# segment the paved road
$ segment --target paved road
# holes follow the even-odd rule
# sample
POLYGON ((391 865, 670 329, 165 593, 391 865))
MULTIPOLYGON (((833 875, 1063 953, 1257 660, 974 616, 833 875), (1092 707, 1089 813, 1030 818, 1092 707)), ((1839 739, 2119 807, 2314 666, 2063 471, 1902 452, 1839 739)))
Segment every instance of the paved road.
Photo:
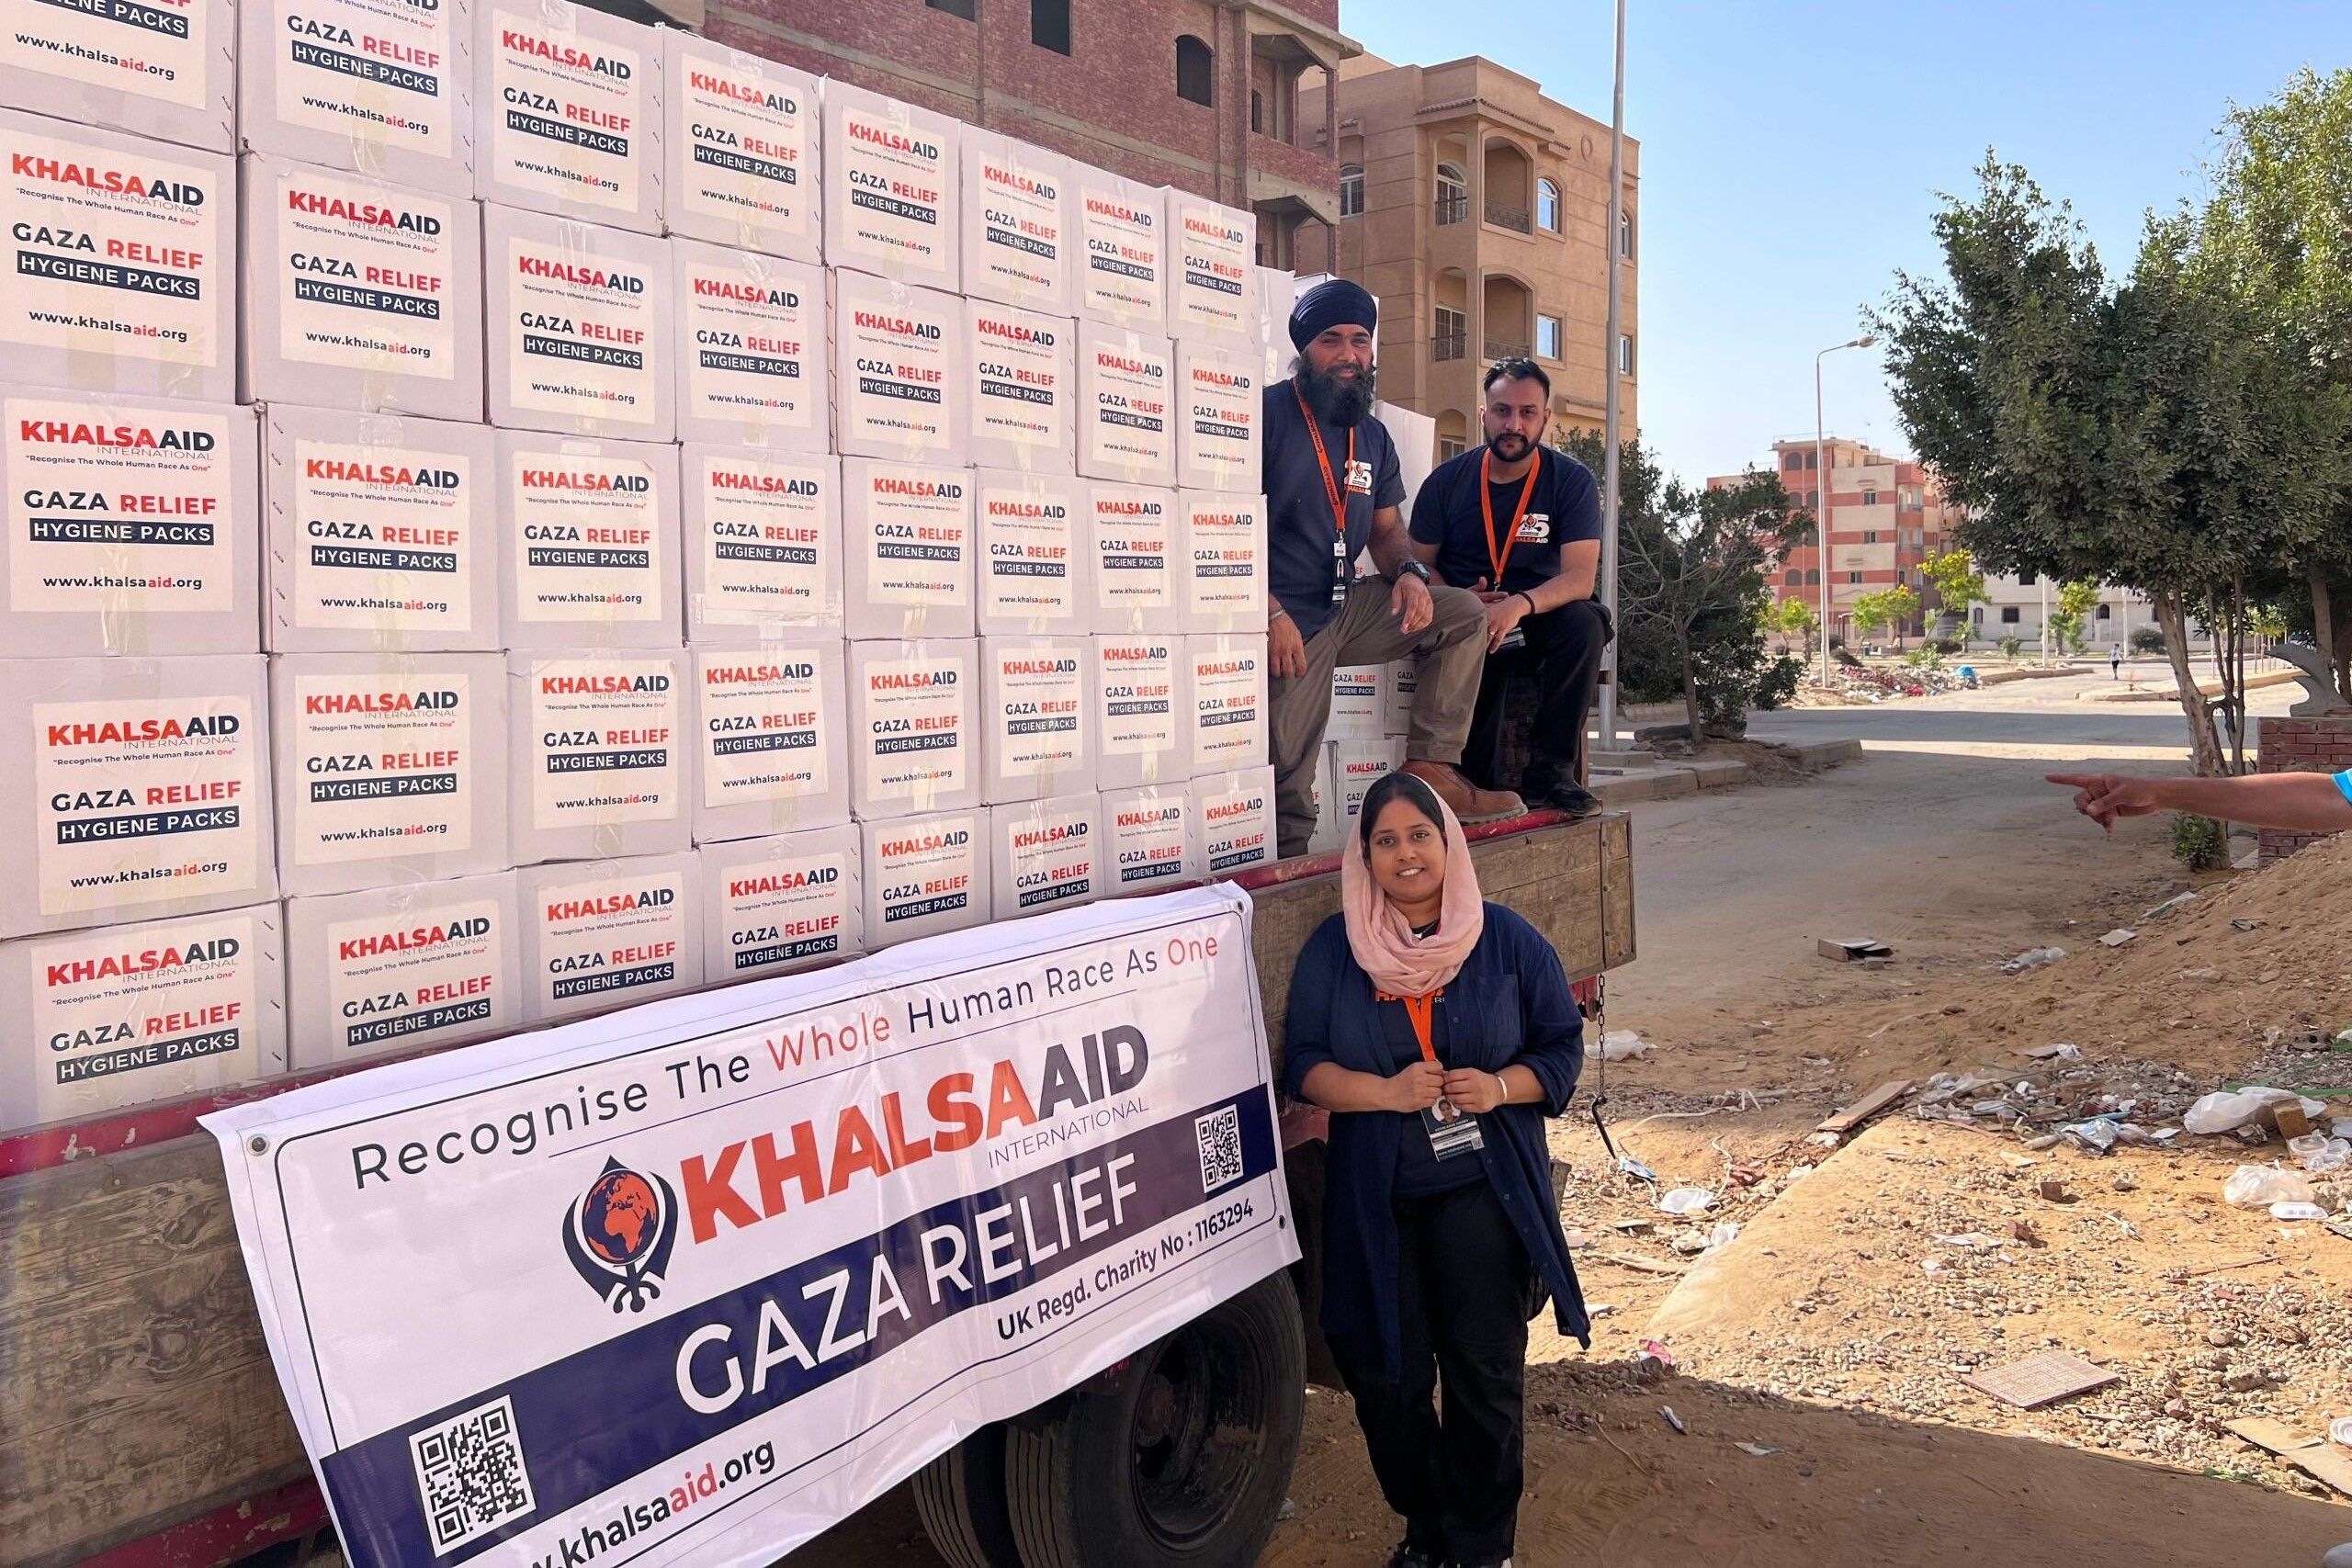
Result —
MULTIPOLYGON (((1733 1026, 1768 998, 1822 973, 1813 945, 1817 935, 1875 935, 1914 957, 1982 955, 2033 945, 2099 892, 2170 874, 2165 826, 2156 818, 2126 825, 2109 840, 2073 814, 2065 794, 2041 782, 2042 773, 2075 763, 2119 771, 2186 771, 2187 724, 2176 703, 2085 703, 2077 694, 2110 686, 2104 671, 1868 706, 1758 715, 1750 728, 1757 739, 1789 741, 1860 737, 1866 760, 1787 787, 1749 787, 1634 807, 1639 959, 1611 976, 1611 1024, 1690 1034, 1733 1026)), ((2290 685, 2253 694, 2256 715, 2284 713, 2298 690, 2290 685)))

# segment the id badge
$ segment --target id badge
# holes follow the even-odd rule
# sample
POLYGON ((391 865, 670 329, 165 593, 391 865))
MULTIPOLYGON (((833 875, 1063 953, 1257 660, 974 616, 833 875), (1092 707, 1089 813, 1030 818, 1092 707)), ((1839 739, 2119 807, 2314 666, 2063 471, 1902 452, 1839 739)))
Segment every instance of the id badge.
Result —
POLYGON ((1505 651, 1524 648, 1526 644, 1526 637, 1522 627, 1515 626, 1507 632, 1498 647, 1498 651, 1505 651))
POLYGON ((1349 573, 1349 559, 1344 537, 1338 537, 1334 544, 1334 578, 1330 601, 1335 605, 1343 604, 1348 592, 1349 573))
POLYGON ((1483 1146, 1483 1133, 1476 1118, 1442 1098, 1435 1105, 1423 1109, 1419 1113, 1430 1141, 1434 1156, 1441 1161, 1480 1150, 1483 1146))

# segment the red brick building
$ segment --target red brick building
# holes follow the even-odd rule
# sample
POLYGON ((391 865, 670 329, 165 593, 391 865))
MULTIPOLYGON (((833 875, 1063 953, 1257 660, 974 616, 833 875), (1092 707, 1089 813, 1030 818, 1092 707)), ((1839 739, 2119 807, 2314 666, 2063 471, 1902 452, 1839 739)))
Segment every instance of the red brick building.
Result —
MULTIPOLYGON (((1843 637, 1850 633, 1848 613, 1853 599, 1903 583, 1928 600, 1923 563, 1928 555, 1943 551, 1949 511, 1928 470, 1920 463, 1889 457, 1861 443, 1832 437, 1824 444, 1831 475, 1825 486, 1814 440, 1797 437, 1774 443, 1772 466, 1794 510, 1827 518, 1829 551, 1831 633, 1843 637)), ((1817 611, 1821 593, 1821 554, 1815 544, 1792 547, 1770 578, 1776 601, 1799 596, 1817 611)), ((1919 636, 1933 612, 1926 609, 1901 631, 1905 636, 1919 636)), ((1710 488, 1737 482, 1736 475, 1710 478, 1710 488)))
POLYGON ((1258 214, 1260 264, 1307 272, 1332 270, 1339 183, 1330 92, 1322 93, 1321 141, 1301 131, 1296 116, 1300 76, 1313 71, 1325 85, 1360 47, 1338 31, 1338 0, 710 0, 702 30, 714 40, 891 96, 1052 149, 1148 184, 1176 186, 1258 214))

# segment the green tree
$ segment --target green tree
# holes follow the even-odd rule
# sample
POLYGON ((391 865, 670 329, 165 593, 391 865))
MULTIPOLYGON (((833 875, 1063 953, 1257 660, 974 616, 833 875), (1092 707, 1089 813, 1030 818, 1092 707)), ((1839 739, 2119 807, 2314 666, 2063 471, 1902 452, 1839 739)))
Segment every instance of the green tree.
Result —
POLYGON ((1882 593, 1874 591, 1858 595, 1849 605, 1849 624, 1857 638, 1872 638, 1886 626, 1890 616, 1882 593))
POLYGON ((1942 634, 1966 637, 1971 608, 1991 603, 1984 573, 1976 568, 1973 556, 1966 549, 1957 548, 1946 552, 1928 554, 1921 566, 1937 603, 1939 626, 1949 623, 1951 629, 1942 634))
POLYGON ((1802 598, 1792 596, 1780 600, 1766 612, 1763 623, 1765 631, 1801 642, 1804 659, 1809 661, 1815 654, 1820 622, 1811 604, 1802 598))
POLYGON ((2050 617, 2047 636, 2043 638, 2045 658, 2051 650, 2052 637, 2057 649, 2069 654, 2081 654, 2086 647, 2085 629, 2087 618, 2097 606, 2100 592, 2097 583, 2070 581, 2060 585, 2057 604, 2050 617))
POLYGON ((1859 595, 1849 607, 1851 623, 1858 636, 1873 637, 1882 629, 1891 628, 1895 637, 1898 651, 1905 630, 1912 617, 1917 614, 1920 604, 1919 596, 1906 585, 1898 584, 1892 587, 1859 595))

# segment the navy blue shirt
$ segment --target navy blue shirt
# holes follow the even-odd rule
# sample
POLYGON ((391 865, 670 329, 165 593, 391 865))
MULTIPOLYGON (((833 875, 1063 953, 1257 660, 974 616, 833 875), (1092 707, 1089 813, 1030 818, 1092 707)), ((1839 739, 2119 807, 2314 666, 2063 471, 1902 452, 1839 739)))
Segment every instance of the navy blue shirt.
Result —
MULTIPOLYGON (((1602 537, 1598 491, 1592 474, 1577 458, 1538 444, 1535 484, 1507 560, 1502 582, 1487 584, 1503 592, 1526 592, 1558 575, 1563 545, 1602 537)), ((1409 531, 1416 542, 1438 547, 1435 569, 1445 582, 1464 588, 1494 575, 1479 495, 1484 447, 1477 446, 1434 468, 1417 494, 1409 531)), ((1501 542, 1526 480, 1488 486, 1498 544, 1501 542)))
MULTIPOLYGON (((1262 474, 1269 517, 1269 582, 1272 593, 1296 622, 1302 638, 1310 637, 1333 617, 1334 544, 1337 535, 1332 508, 1293 379, 1270 384, 1263 395, 1262 474)), ((1344 485, 1348 572, 1369 542, 1374 513, 1402 503, 1404 492, 1394 441, 1377 419, 1368 414, 1353 427, 1355 468, 1348 468, 1350 429, 1317 419, 1333 477, 1344 485)))
MULTIPOLYGON (((1396 1195, 1416 1197, 1445 1192, 1486 1179, 1483 1165, 1473 1154, 1460 1154, 1440 1161, 1424 1124, 1419 1132, 1408 1127, 1399 1137, 1394 1187, 1396 1195)), ((1377 1000, 1377 1010, 1389 1059, 1384 1072, 1392 1075, 1421 1060, 1419 1042, 1402 1000, 1377 1000)), ((1431 1008, 1431 1046, 1441 1063, 1450 1065, 1451 1015, 1441 1004, 1431 1008)))
MULTIPOLYGON (((1554 1305, 1559 1330, 1589 1345, 1589 1325, 1559 1221, 1543 1121, 1565 1113, 1583 1061, 1582 1021, 1555 952, 1542 934, 1514 910, 1488 902, 1479 941, 1434 1004, 1432 1039, 1447 1066, 1498 1071, 1510 1064, 1529 1067, 1544 1089, 1542 1104, 1510 1103, 1478 1116, 1485 1147, 1461 1159, 1479 1162, 1554 1305)), ((1427 1138, 1419 1115, 1364 1111, 1330 1116, 1323 1223, 1325 1244, 1320 1323, 1328 1339, 1379 1357, 1392 1381, 1399 1376, 1398 1237, 1393 1204, 1404 1138, 1427 1138)), ((1404 1013, 1400 1004, 1377 1002, 1374 984, 1352 956, 1342 916, 1333 915, 1306 941, 1293 974, 1285 1028, 1283 1087, 1295 1099, 1312 1067, 1329 1061, 1351 1070, 1392 1076, 1398 1066, 1380 1013, 1404 1013)))

